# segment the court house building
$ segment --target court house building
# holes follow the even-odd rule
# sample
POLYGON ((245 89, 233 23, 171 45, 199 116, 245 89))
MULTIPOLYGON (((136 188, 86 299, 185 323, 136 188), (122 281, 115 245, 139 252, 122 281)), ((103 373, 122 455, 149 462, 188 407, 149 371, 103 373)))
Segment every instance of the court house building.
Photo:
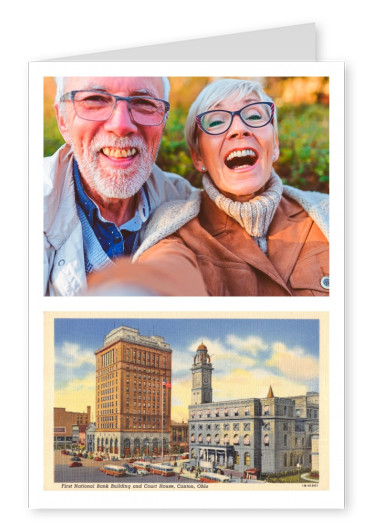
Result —
POLYGON ((192 376, 191 404, 189 408, 189 447, 191 464, 207 469, 215 468, 230 469, 242 474, 251 469, 255 469, 262 474, 275 473, 296 469, 298 463, 303 468, 312 468, 312 439, 317 438, 319 423, 319 393, 309 391, 306 395, 285 397, 275 397, 271 386, 265 398, 251 398, 218 402, 213 402, 212 376, 213 366, 206 346, 202 343, 198 348, 191 368, 192 376))

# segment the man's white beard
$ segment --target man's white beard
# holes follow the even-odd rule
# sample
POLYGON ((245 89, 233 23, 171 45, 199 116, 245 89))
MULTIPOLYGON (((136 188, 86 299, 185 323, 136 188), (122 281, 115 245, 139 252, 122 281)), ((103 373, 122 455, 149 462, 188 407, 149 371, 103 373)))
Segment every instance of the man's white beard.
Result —
POLYGON ((157 150, 153 158, 154 146, 148 147, 142 138, 136 137, 131 139, 121 138, 109 138, 104 135, 95 137, 88 147, 84 147, 81 155, 79 155, 76 145, 71 141, 71 146, 82 176, 90 187, 102 197, 110 198, 125 199, 133 196, 140 190, 142 186, 151 174, 152 166, 159 150, 157 150), (138 151, 137 159, 129 168, 121 169, 101 168, 98 163, 99 156, 102 148, 108 146, 120 149, 136 148, 138 151))

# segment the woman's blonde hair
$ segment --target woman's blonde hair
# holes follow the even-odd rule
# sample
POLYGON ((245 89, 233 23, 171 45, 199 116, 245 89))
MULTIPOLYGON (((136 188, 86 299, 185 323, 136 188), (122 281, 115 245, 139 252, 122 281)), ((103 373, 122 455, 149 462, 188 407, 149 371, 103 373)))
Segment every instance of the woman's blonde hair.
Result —
MULTIPOLYGON (((229 96, 233 97, 234 101, 238 101, 251 94, 255 94, 260 101, 274 102, 264 91, 261 84, 257 81, 251 80, 227 79, 220 79, 211 83, 204 88, 197 97, 191 106, 188 115, 185 127, 185 137, 189 148, 197 152, 199 151, 198 146, 198 127, 196 123, 196 116, 211 109, 229 96)), ((275 108, 272 124, 275 131, 275 136, 278 136, 277 117, 277 113, 275 108)))

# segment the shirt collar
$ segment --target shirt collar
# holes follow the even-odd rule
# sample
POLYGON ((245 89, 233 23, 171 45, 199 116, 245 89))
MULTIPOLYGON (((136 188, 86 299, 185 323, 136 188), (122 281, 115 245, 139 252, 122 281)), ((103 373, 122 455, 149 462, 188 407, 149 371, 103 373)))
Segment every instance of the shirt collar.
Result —
MULTIPOLYGON (((74 172, 73 170, 76 195, 76 200, 83 210, 91 226, 93 226, 95 219, 95 215, 102 223, 112 223, 102 217, 102 216, 98 207, 92 199, 88 197, 83 187, 77 162, 74 159, 74 172)), ((118 228, 121 230, 126 230, 132 232, 140 230, 142 226, 147 220, 150 214, 150 206, 145 185, 145 183, 137 194, 137 202, 134 216, 118 228)))

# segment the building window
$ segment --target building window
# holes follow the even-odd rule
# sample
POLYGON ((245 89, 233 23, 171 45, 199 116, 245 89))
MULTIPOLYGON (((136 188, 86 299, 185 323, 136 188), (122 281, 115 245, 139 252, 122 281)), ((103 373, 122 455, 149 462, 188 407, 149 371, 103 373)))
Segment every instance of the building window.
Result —
POLYGON ((270 409, 269 405, 265 405, 263 409, 263 414, 264 416, 269 415, 270 415, 270 409))
POLYGON ((284 446, 287 446, 287 436, 285 433, 284 438, 284 446))
POLYGON ((234 458, 234 462, 235 464, 239 464, 240 463, 240 459, 239 452, 235 452, 234 458))
POLYGON ((250 436, 251 435, 247 434, 244 436, 243 443, 243 444, 248 446, 249 444, 250 446, 250 436))
POLYGON ((250 455, 248 452, 244 454, 244 465, 250 466, 249 465, 251 464, 250 455))
POLYGON ((268 446, 269 446, 269 435, 265 435, 263 439, 263 443, 265 447, 268 446))
POLYGON ((237 434, 235 434, 233 439, 233 443, 234 445, 238 445, 239 443, 239 435, 237 434))
POLYGON ((284 467, 287 467, 288 458, 287 454, 284 454, 284 467))

